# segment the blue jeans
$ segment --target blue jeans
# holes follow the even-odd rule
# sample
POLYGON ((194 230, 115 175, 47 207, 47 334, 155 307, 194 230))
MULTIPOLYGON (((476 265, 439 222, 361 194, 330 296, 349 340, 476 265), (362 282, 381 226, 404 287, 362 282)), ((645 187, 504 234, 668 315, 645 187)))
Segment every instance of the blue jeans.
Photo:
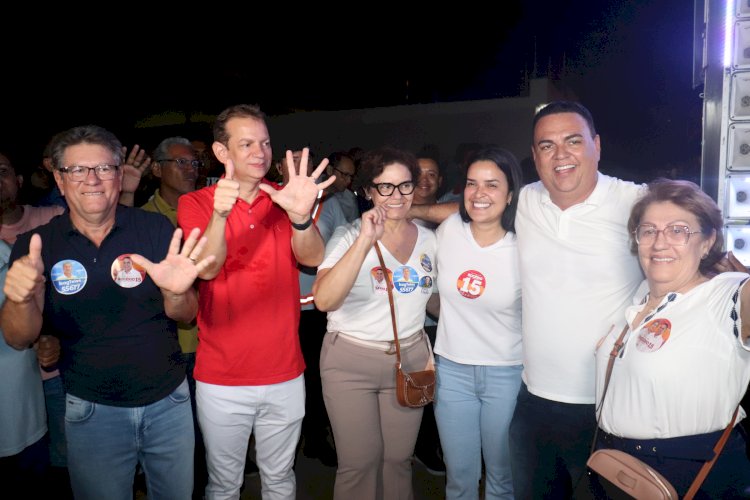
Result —
POLYGON ((67 458, 65 436, 65 391, 63 386, 61 376, 57 376, 43 381, 49 434, 49 446, 50 464, 54 467, 67 467, 67 458))
POLYGON ((437 355, 437 389, 434 409, 447 472, 446 499, 477 499, 482 469, 482 457, 484 457, 486 477, 485 499, 513 499, 508 433, 521 381, 522 365, 508 366, 484 366, 460 364, 437 355))
POLYGON ((138 407, 118 407, 89 402, 70 394, 66 396, 65 428, 68 451, 68 465, 73 489, 76 500, 132 500, 136 464, 140 463, 145 473, 149 500, 167 499, 184 500, 190 498, 193 490, 193 468, 194 436, 188 384, 185 379, 170 395, 154 403, 138 407))
POLYGON ((571 404, 545 399, 534 395, 529 392, 526 385, 522 383, 510 428, 510 446, 514 494, 518 500, 571 498, 574 486, 585 471, 585 465, 589 455, 596 425, 594 404, 571 404))

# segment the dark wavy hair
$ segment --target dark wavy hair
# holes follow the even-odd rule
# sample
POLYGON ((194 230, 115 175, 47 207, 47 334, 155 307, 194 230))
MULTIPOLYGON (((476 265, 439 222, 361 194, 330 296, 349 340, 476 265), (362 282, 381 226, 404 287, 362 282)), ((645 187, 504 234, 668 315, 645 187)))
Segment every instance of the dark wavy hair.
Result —
MULTIPOLYGON (((517 209, 519 193, 522 186, 522 172, 519 163, 513 154, 502 148, 495 146, 489 146, 474 152, 469 155, 463 169, 464 186, 467 180, 469 167, 474 163, 481 161, 489 161, 495 164, 503 173, 507 180, 509 193, 512 193, 511 201, 505 209, 500 220, 501 225, 506 231, 515 232, 515 218, 517 209)), ((459 214, 464 222, 469 222, 472 220, 465 208, 464 195, 462 191, 459 207, 459 214)))
POLYGON ((357 190, 369 188, 373 186, 373 180, 381 174, 387 166, 397 163, 406 166, 411 173, 412 181, 417 182, 419 175, 419 168, 415 156, 408 152, 388 146, 366 152, 362 157, 353 182, 353 187, 357 190))
POLYGON ((627 227, 631 237, 631 251, 634 255, 638 255, 638 246, 634 237, 634 233, 648 207, 655 203, 670 202, 694 215, 700 224, 700 232, 706 237, 710 237, 713 232, 717 236, 706 258, 701 260, 699 267, 700 273, 709 274, 716 263, 723 258, 723 251, 724 239, 722 230, 723 226, 723 220, 721 212, 715 201, 700 189, 698 185, 690 181, 660 178, 651 182, 645 195, 633 206, 627 227))

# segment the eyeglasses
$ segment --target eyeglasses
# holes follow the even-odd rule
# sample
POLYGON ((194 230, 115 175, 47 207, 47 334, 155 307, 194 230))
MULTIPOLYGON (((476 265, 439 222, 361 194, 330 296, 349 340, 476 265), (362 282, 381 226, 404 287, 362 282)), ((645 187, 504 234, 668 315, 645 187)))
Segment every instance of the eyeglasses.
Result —
POLYGON ((355 174, 351 174, 343 171, 335 167, 332 169, 341 174, 342 177, 351 179, 352 178, 353 178, 355 174))
POLYGON ((178 158, 174 159, 162 159, 157 162, 175 162, 179 168, 186 170, 189 169, 197 169, 203 167, 203 162, 200 160, 191 160, 184 158, 178 158))
POLYGON ((413 181, 406 181, 396 185, 389 183, 381 183, 373 184, 377 191, 381 196, 391 196, 396 188, 403 195, 408 195, 412 193, 415 189, 415 185, 413 181))
POLYGON ((88 178, 89 172, 94 171, 97 178, 102 181, 106 181, 114 179, 116 172, 120 165, 111 165, 103 164, 92 167, 78 166, 64 167, 57 169, 61 172, 66 174, 71 181, 76 182, 82 182, 88 178))
POLYGON ((415 187, 415 183, 412 181, 406 181, 396 185, 389 183, 381 183, 373 184, 377 191, 381 196, 391 196, 397 188, 402 195, 409 195, 414 191, 415 187))
POLYGON ((635 240, 638 246, 648 246, 653 244, 656 240, 659 232, 663 233, 665 241, 670 245, 677 246, 682 246, 687 244, 691 234, 701 233, 701 231, 691 231, 688 226, 680 225, 673 225, 667 226, 663 229, 657 230, 655 226, 651 224, 640 224, 634 232, 635 240))

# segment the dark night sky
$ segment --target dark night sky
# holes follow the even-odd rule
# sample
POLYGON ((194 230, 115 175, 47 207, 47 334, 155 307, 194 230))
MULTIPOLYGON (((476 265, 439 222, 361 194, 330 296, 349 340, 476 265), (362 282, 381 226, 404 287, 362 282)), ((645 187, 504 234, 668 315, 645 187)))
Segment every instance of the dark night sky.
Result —
MULTIPOLYGON (((316 109, 334 110, 518 96, 527 76, 553 74, 573 90, 594 114, 603 144, 602 168, 627 178, 653 177, 652 173, 671 165, 692 165, 695 171, 700 153, 702 105, 698 89, 692 89, 692 48, 693 2, 686 0, 622 0, 534 1, 508 0, 494 4, 499 13, 475 7, 470 12, 446 10, 427 14, 412 7, 359 13, 339 11, 336 18, 323 18, 315 11, 273 17, 249 12, 217 11, 186 23, 175 17, 159 19, 120 15, 119 28, 78 30, 79 36, 53 36, 38 49, 30 49, 21 37, 1 50, 7 71, 0 92, 0 151, 8 151, 24 170, 39 162, 43 145, 53 133, 76 124, 97 123, 113 130, 127 144, 142 141, 133 124, 147 116, 168 110, 193 111, 215 114, 228 105, 240 102, 258 103, 269 115, 316 109)), ((76 32, 62 22, 55 22, 54 34, 76 32)))

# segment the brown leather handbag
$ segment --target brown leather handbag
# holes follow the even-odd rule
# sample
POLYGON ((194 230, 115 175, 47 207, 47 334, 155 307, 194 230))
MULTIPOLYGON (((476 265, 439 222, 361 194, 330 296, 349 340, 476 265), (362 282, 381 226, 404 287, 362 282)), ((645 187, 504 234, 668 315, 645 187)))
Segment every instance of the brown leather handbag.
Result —
MULTIPOLYGON (((392 289, 393 285, 390 279, 386 278, 386 282, 390 308, 396 356, 396 393, 399 404, 404 407, 417 408, 423 407, 434 401, 436 375, 430 342, 424 332, 420 333, 427 343, 430 354, 426 370, 409 372, 402 370, 400 350, 397 328, 393 295, 392 289)), ((376 240, 374 246, 384 273, 388 276, 380 248, 376 240)))

